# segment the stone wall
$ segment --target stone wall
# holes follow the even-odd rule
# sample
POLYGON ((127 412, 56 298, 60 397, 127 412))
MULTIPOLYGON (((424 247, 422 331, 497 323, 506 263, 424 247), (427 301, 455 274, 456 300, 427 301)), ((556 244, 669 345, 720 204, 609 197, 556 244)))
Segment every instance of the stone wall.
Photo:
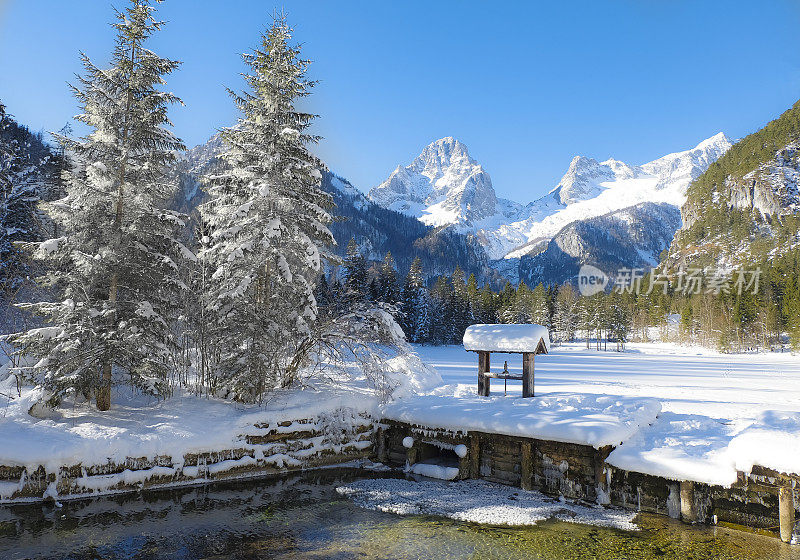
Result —
POLYGON ((432 448, 448 449, 460 444, 468 446, 468 455, 459 461, 459 478, 478 478, 502 484, 537 490, 548 495, 612 505, 634 510, 664 515, 694 523, 715 523, 777 535, 780 525, 778 492, 781 487, 792 497, 794 506, 800 505, 800 477, 757 467, 750 473, 739 473, 739 480, 729 488, 698 483, 677 481, 635 472, 617 469, 604 462, 613 448, 596 449, 590 446, 478 432, 458 432, 393 421, 384 421, 378 431, 376 452, 380 460, 395 466, 404 466, 431 459, 432 448), (413 445, 407 449, 403 444, 404 438, 413 438, 413 445))
POLYGON ((461 444, 466 445, 469 451, 466 457, 459 461, 459 478, 479 478, 503 484, 537 489, 549 495, 594 501, 598 500, 598 488, 603 489, 605 482, 603 464, 611 448, 599 450, 589 446, 478 432, 457 432, 392 421, 383 421, 378 440, 378 458, 396 467, 424 461, 431 447, 452 448, 461 444), (415 442, 409 450, 403 446, 403 440, 410 436, 415 442))
POLYGON ((227 449, 190 453, 180 456, 132 457, 97 465, 78 464, 63 466, 56 472, 47 472, 43 466, 0 466, 0 503, 48 499, 65 499, 111 492, 134 491, 146 488, 196 483, 238 477, 254 477, 341 463, 370 456, 373 450, 374 422, 369 415, 346 409, 340 409, 325 416, 284 421, 274 424, 259 424, 240 437, 238 444, 227 449))

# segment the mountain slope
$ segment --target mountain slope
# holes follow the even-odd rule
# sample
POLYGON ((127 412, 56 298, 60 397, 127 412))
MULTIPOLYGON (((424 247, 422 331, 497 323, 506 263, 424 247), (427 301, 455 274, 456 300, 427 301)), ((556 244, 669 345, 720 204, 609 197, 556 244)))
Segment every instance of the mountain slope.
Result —
POLYGON ((660 253, 669 247, 675 231, 680 225, 680 212, 675 206, 667 203, 644 202, 635 206, 597 217, 570 223, 549 240, 541 243, 520 259, 519 268, 519 278, 530 285, 540 283, 551 284, 574 280, 580 267, 585 264, 596 266, 608 274, 612 274, 622 268, 641 268, 646 270, 657 265, 660 253))
POLYGON ((369 200, 346 180, 328 171, 323 171, 322 188, 333 195, 336 206, 333 212, 338 219, 330 227, 337 241, 336 254, 344 256, 348 241, 353 237, 369 261, 381 261, 388 250, 392 253, 401 275, 407 272, 414 258, 420 257, 426 277, 451 274, 457 264, 468 274, 474 273, 480 281, 491 281, 495 275, 491 269, 483 249, 473 236, 461 234, 449 228, 435 228, 407 215, 380 207, 369 200))
POLYGON ((683 225, 673 241, 666 264, 670 269, 679 266, 715 266, 734 267, 748 262, 759 261, 800 245, 800 195, 798 191, 798 178, 800 174, 800 100, 795 105, 760 130, 746 137, 735 145, 690 186, 686 201, 681 210, 683 225))

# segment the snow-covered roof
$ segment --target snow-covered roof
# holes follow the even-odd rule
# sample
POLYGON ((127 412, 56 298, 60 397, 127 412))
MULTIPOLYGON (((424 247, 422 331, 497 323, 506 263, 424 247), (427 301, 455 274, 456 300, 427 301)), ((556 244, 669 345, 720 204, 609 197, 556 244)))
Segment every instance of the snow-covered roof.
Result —
POLYGON ((549 352, 550 346, 549 333, 546 327, 535 324, 477 324, 467 328, 463 340, 464 348, 469 351, 508 352, 513 353, 536 352, 542 343, 546 352, 549 352))

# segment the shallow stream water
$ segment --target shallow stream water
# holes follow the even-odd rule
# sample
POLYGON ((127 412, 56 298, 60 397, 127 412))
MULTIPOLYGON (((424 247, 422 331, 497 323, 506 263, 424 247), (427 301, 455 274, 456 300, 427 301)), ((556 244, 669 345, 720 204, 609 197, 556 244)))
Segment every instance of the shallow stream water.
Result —
POLYGON ((318 471, 266 480, 230 482, 198 487, 143 492, 138 494, 64 502, 60 508, 47 504, 0 506, 0 560, 61 559, 347 559, 543 559, 552 560, 590 558, 637 560, 644 559, 759 559, 800 559, 800 546, 788 546, 773 538, 717 527, 691 527, 661 516, 639 515, 636 521, 642 530, 631 532, 550 520, 531 527, 486 526, 424 516, 403 516, 361 509, 335 491, 336 486, 365 476, 363 471, 334 469, 318 471))

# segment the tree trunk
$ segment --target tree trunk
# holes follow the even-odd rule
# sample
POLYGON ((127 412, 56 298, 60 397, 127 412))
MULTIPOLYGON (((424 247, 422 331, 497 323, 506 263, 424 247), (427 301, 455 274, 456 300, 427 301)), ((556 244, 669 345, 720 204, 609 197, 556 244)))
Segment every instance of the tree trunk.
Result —
MULTIPOLYGON (((137 46, 134 40, 131 49, 131 65, 126 102, 125 122, 122 135, 123 147, 123 154, 118 175, 117 199, 115 205, 115 219, 113 229, 118 252, 121 244, 125 177, 128 154, 129 121, 131 108, 133 101, 133 94, 131 85, 137 46)), ((113 357, 107 348, 102 364, 102 380, 96 394, 96 405, 99 411, 110 410, 111 387, 113 363, 113 357)), ((112 307, 116 308, 118 285, 118 271, 115 269, 111 276, 108 300, 112 307)), ((116 315, 115 311, 111 315, 113 321, 116 322, 116 315)))

